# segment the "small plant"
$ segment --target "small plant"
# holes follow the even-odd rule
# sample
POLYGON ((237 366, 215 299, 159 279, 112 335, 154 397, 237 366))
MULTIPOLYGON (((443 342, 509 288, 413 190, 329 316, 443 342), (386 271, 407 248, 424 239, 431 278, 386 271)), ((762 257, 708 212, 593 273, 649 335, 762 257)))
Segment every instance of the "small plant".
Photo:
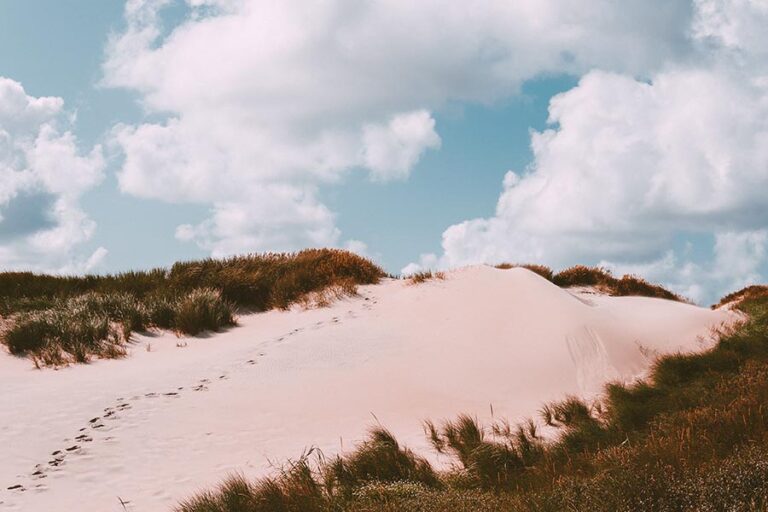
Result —
POLYGON ((441 280, 445 280, 445 273, 440 271, 436 272, 430 270, 426 271, 422 271, 411 274, 408 278, 410 284, 419 284, 434 279, 441 280))

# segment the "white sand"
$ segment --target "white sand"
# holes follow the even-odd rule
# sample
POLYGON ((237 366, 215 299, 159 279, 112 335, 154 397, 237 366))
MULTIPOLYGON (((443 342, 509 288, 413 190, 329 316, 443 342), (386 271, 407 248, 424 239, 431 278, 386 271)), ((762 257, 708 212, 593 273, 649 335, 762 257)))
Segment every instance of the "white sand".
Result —
POLYGON ((241 326, 208 338, 179 339, 169 334, 139 338, 127 359, 91 363, 58 370, 35 370, 29 362, 0 354, 0 510, 47 511, 164 511, 194 491, 212 486, 234 470, 257 476, 268 470, 268 462, 298 456, 306 446, 317 445, 328 455, 351 447, 377 419, 409 446, 429 455, 421 423, 426 418, 438 420, 466 412, 488 421, 492 404, 495 416, 513 420, 535 415, 544 402, 573 394, 592 397, 608 379, 632 380, 646 371, 655 354, 701 349, 712 328, 733 319, 733 313, 649 298, 570 294, 527 270, 475 267, 449 273, 447 279, 414 286, 398 280, 361 288, 361 296, 321 310, 264 313, 240 318, 241 326), (49 464, 58 449, 67 455, 57 468, 49 464), (74 439, 83 434, 93 441, 74 439), (25 490, 6 488, 20 484, 25 490), (38 464, 43 473, 34 476, 38 464))

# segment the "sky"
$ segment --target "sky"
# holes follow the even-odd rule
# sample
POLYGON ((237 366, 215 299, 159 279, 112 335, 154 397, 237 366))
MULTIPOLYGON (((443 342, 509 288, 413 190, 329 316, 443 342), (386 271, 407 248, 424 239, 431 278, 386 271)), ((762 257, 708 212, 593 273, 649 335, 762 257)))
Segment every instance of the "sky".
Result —
POLYGON ((393 273, 503 261, 544 263, 558 269, 579 263, 640 275, 705 304, 740 286, 767 281, 768 256, 768 0, 474 0, 469 2, 382 0, 143 0, 111 1, 4 0, 0 2, 0 269, 65 273, 109 272, 169 265, 183 259, 322 246, 343 247, 372 258, 393 273))

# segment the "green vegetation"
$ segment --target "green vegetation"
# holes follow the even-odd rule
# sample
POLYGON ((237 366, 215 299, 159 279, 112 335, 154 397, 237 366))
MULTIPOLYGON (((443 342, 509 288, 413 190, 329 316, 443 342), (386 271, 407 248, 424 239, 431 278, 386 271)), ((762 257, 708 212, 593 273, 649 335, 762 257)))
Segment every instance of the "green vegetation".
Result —
POLYGON ((177 512, 338 511, 360 512, 551 511, 758 511, 768 506, 768 296, 748 296, 738 306, 749 315, 744 323, 720 334, 717 346, 700 354, 663 356, 654 366, 647 380, 630 385, 610 384, 602 400, 591 405, 573 397, 545 406, 541 412, 542 422, 560 433, 553 442, 541 438, 533 421, 514 427, 502 422, 485 427, 466 414, 438 426, 428 421, 425 430, 435 449, 453 461, 452 469, 440 473, 403 447, 387 432, 376 428, 367 441, 346 457, 329 461, 319 457, 314 465, 305 457, 275 478, 251 483, 239 476, 216 490, 204 493, 177 506, 177 512))
POLYGON ((29 356, 40 366, 58 366, 73 362, 85 362, 94 357, 119 357, 125 354, 125 346, 132 333, 152 328, 172 329, 180 334, 196 335, 204 331, 215 331, 235 324, 236 309, 261 311, 273 308, 287 308, 313 294, 320 296, 319 304, 328 303, 331 298, 354 293, 358 284, 375 284, 385 273, 370 261, 345 251, 326 249, 286 254, 275 253, 177 263, 170 270, 160 269, 101 276, 65 277, 19 272, 0 273, 0 339, 14 355, 29 356))

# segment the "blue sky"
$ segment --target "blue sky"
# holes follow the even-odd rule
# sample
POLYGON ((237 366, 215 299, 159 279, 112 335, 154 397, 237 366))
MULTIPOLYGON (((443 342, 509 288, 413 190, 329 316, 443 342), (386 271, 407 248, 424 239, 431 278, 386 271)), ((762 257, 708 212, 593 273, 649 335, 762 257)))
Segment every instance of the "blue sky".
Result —
POLYGON ((349 247, 373 257, 391 271, 505 261, 539 261, 559 268, 576 263, 599 264, 659 281, 698 300, 708 301, 724 290, 765 278, 768 206, 757 190, 768 183, 765 116, 768 43, 760 28, 768 13, 757 4, 720 1, 629 2, 622 7, 601 1, 485 2, 473 12, 435 0, 414 7, 405 2, 274 4, 252 0, 132 0, 127 2, 27 0, 0 2, 0 77, 7 79, 0 95, 9 112, 40 110, 33 131, 7 117, 9 148, 5 190, 0 184, 0 266, 62 272, 113 271, 170 264, 176 260, 249 251, 291 250, 314 245, 349 247), (62 98, 61 106, 42 105, 45 97, 62 98), (42 132, 55 144, 39 145, 42 132), (71 183, 53 178, 72 172, 71 183))

